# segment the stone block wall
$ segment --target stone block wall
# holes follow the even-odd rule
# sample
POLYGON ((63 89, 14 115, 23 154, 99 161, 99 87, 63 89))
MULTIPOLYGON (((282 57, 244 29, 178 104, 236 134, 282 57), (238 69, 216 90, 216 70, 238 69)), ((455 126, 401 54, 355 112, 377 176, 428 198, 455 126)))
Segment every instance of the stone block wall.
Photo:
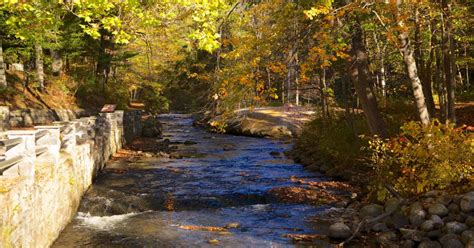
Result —
POLYGON ((37 126, 28 130, 10 130, 4 132, 0 139, 0 247, 49 247, 74 216, 84 193, 92 183, 94 177, 98 171, 102 169, 107 161, 125 142, 124 133, 135 131, 128 131, 128 127, 134 127, 140 123, 129 123, 138 119, 137 114, 129 113, 124 115, 123 110, 65 122, 56 122, 47 126, 37 126), (124 128, 124 116, 134 116, 134 118, 126 119, 124 128))
POLYGON ((83 117, 88 115, 87 111, 83 110, 77 110, 59 109, 51 110, 37 109, 33 109, 11 110, 9 112, 7 107, 0 107, 0 119, 2 117, 1 113, 9 113, 6 115, 4 115, 4 120, 0 125, 0 130, 9 127, 31 127, 35 125, 39 125, 44 124, 51 123, 55 121, 69 121, 73 120, 77 118, 83 117))

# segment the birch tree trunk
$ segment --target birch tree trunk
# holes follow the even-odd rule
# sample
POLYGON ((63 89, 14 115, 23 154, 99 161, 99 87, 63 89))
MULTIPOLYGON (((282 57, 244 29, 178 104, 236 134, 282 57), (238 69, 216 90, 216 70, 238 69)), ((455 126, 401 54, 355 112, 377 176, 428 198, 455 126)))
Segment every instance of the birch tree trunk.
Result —
POLYGON ((42 91, 44 88, 44 67, 43 54, 43 50, 41 45, 37 43, 36 45, 35 43, 35 60, 37 75, 37 79, 39 83, 39 87, 42 91))
POLYGON ((4 62, 3 55, 2 41, 0 38, 0 87, 7 87, 6 74, 5 69, 6 71, 6 67, 4 62))
POLYGON ((60 53, 58 51, 52 50, 51 49, 52 65, 52 73, 56 76, 61 74, 63 68, 63 64, 64 64, 60 53))
POLYGON ((368 123, 370 130, 373 135, 378 135, 384 138, 387 134, 386 127, 378 107, 376 97, 369 83, 368 59, 365 47, 363 41, 363 35, 360 23, 356 23, 353 27, 352 42, 352 48, 351 52, 352 60, 350 68, 350 75, 354 84, 356 91, 368 123))
MULTIPOLYGON (((420 78, 417 69, 413 48, 411 47, 408 30, 403 21, 404 20, 398 20, 398 25, 400 28, 399 40, 400 42, 400 50, 402 54, 406 68, 408 76, 412 86, 413 92, 418 113, 421 122, 425 125, 430 124, 430 117, 426 103, 420 78)), ((401 1, 399 0, 397 2, 398 11, 400 12, 401 1)), ((397 18, 399 18, 399 14, 397 13, 397 18)))

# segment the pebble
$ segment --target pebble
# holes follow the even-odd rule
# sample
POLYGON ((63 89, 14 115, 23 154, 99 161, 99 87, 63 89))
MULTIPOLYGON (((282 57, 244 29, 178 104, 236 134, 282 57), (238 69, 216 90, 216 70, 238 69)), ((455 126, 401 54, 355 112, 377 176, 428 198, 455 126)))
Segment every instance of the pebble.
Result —
POLYGON ((440 203, 435 203, 430 206, 428 210, 429 214, 433 215, 437 215, 441 217, 446 216, 449 212, 449 211, 446 207, 446 206, 440 203))
POLYGON ((334 223, 336 224, 332 224, 329 228, 329 236, 330 238, 339 239, 345 239, 349 238, 352 234, 351 230, 348 226, 343 223, 334 223))

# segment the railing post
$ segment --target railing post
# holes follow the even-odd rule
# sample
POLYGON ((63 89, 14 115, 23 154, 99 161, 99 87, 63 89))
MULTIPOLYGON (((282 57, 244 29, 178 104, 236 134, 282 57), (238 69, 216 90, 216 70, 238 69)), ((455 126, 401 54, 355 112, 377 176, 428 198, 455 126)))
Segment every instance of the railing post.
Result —
POLYGON ((8 130, 9 126, 9 118, 10 114, 9 111, 9 107, 5 106, 0 106, 0 132, 8 130))
POLYGON ((74 123, 70 122, 53 122, 54 125, 59 126, 64 126, 61 130, 61 149, 63 150, 67 153, 73 156, 74 156, 75 152, 76 144, 76 128, 74 123))
POLYGON ((8 152, 6 157, 18 155, 22 155, 23 157, 22 161, 18 165, 18 171, 11 170, 4 172, 4 175, 13 175, 17 173, 17 175, 27 178, 28 182, 32 183, 34 181, 35 169, 35 165, 36 155, 35 150, 36 146, 35 142, 35 138, 37 130, 11 130, 6 132, 9 139, 22 138, 22 143, 13 148, 8 152))
POLYGON ((49 135, 41 138, 36 141, 37 146, 45 146, 48 150, 47 154, 45 154, 36 158, 36 161, 40 164, 44 163, 45 164, 51 164, 55 166, 59 165, 59 160, 61 144, 60 137, 61 130, 64 126, 49 126, 43 125, 34 127, 40 131, 48 131, 49 135))

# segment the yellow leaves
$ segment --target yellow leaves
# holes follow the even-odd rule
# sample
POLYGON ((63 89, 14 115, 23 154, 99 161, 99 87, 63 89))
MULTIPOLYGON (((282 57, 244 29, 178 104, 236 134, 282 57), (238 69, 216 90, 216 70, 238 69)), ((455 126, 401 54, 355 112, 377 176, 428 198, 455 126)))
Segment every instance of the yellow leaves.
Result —
POLYGON ((320 17, 319 16, 328 14, 330 12, 330 8, 328 6, 320 5, 319 6, 313 7, 309 10, 304 11, 304 13, 308 19, 312 20, 316 17, 320 17))

